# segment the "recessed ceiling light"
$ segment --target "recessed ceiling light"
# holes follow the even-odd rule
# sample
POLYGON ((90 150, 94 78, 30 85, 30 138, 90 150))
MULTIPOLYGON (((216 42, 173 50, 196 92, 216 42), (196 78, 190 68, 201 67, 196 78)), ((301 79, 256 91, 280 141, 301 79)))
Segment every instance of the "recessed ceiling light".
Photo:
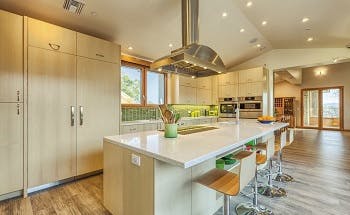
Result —
POLYGON ((207 69, 207 67, 202 67, 205 69, 207 69))
POLYGON ((302 19, 303 24, 304 23, 305 23, 309 21, 309 18, 305 17, 302 19))
POLYGON ((130 46, 126 49, 130 50, 133 50, 133 47, 130 46))
POLYGON ((158 68, 158 71, 161 72, 162 70, 162 68, 158 68))
POLYGON ((167 46, 172 47, 173 47, 173 44, 171 43, 167 46))
POLYGON ((262 25, 264 26, 267 25, 267 21, 262 21, 262 25))
POLYGON ((309 42, 313 41, 313 37, 310 37, 306 40, 309 42))
POLYGON ((251 7, 253 4, 253 2, 252 1, 248 1, 246 4, 247 7, 251 7))
POLYGON ((261 44, 257 44, 256 47, 260 48, 261 46, 261 44))
POLYGON ((220 73, 219 74, 223 72, 219 71, 216 73, 220 73))
POLYGON ((224 18, 228 16, 227 12, 223 12, 222 15, 223 19, 224 18))
POLYGON ((334 63, 337 63, 338 61, 337 57, 336 59, 335 57, 333 60, 334 63))
POLYGON ((196 76, 191 76, 192 79, 196 78, 196 76))
POLYGON ((246 31, 244 30, 246 29, 242 28, 240 29, 240 33, 242 33, 246 31))
POLYGON ((91 16, 96 16, 97 14, 97 12, 93 11, 90 12, 91 16))

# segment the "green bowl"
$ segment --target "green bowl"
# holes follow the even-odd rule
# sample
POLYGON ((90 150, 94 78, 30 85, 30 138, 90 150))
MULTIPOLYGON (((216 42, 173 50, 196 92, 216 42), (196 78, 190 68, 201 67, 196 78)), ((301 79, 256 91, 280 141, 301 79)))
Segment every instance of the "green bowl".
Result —
POLYGON ((220 169, 224 169, 225 164, 225 160, 221 159, 217 159, 219 160, 216 160, 216 168, 220 169))
POLYGON ((237 162, 236 161, 235 159, 226 159, 225 161, 225 165, 232 165, 237 162))

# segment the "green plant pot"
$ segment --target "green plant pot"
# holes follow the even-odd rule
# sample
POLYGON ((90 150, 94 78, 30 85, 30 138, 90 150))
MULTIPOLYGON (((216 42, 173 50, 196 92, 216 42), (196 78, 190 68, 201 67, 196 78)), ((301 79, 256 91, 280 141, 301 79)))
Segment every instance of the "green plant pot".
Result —
POLYGON ((176 138, 178 134, 177 131, 178 125, 176 124, 165 124, 165 129, 164 136, 167 138, 176 138))

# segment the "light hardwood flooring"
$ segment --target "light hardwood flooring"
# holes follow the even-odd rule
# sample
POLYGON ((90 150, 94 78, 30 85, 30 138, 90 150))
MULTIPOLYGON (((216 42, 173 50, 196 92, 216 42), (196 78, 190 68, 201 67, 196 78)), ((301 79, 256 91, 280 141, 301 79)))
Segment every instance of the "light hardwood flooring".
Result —
MULTIPOLYGON (((295 138, 295 142, 290 146, 284 150, 284 162, 285 172, 293 176, 296 181, 283 186, 287 189, 288 196, 280 199, 272 199, 259 196, 259 202, 273 210, 274 214, 294 215, 325 214, 343 215, 350 214, 350 132, 323 131, 309 130, 297 130, 295 138)), ((19 198, 0 202, 0 214, 92 214, 110 214, 102 205, 102 175, 99 175, 30 195, 30 197, 26 199, 19 198)))

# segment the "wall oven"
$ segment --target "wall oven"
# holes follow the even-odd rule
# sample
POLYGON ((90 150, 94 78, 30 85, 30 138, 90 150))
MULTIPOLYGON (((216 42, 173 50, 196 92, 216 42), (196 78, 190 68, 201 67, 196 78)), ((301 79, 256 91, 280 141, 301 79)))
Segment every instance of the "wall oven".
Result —
POLYGON ((229 98, 219 98, 219 117, 222 118, 232 118, 236 117, 235 110, 236 110, 238 106, 238 102, 237 98, 231 97, 229 98))
POLYGON ((242 118, 248 118, 252 119, 262 116, 262 111, 263 113, 262 107, 263 105, 261 96, 256 96, 258 97, 239 97, 240 116, 242 118))

